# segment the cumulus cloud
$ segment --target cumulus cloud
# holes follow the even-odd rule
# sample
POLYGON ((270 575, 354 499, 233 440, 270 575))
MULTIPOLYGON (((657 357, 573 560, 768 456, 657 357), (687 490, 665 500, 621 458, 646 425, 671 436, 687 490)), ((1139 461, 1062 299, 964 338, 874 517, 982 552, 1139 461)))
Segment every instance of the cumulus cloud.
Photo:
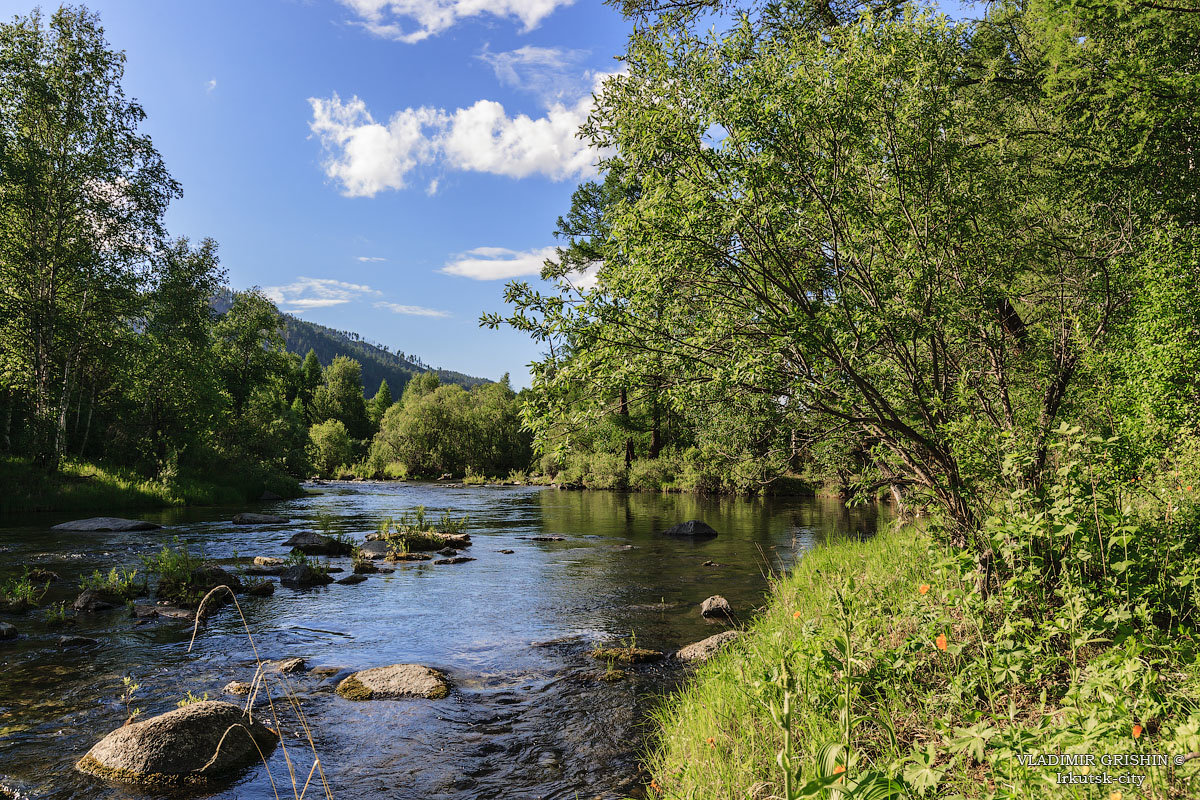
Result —
POLYGON ((359 24, 374 35, 407 43, 414 43, 449 29, 461 20, 488 15, 500 18, 514 18, 522 22, 524 33, 533 30, 558 7, 571 5, 575 0, 341 0, 342 4, 357 15, 359 24))
POLYGON ((344 304, 369 295, 378 295, 382 293, 368 286, 344 282, 332 279, 320 279, 300 277, 290 284, 281 286, 264 287, 263 292, 284 311, 300 311, 344 304))
POLYGON ((444 265, 441 271, 447 274, 462 276, 478 280, 500 280, 540 274, 545 261, 552 258, 557 254, 553 246, 525 251, 517 251, 499 247, 479 247, 462 254, 444 265))
MULTIPOLYGON (((320 140, 326 152, 325 175, 340 184, 346 196, 373 196, 383 190, 406 188, 408 174, 419 166, 438 163, 447 168, 521 178, 539 174, 554 180, 594 176, 599 154, 576 135, 594 105, 591 92, 569 104, 551 102, 543 116, 509 115, 502 104, 487 99, 451 112, 426 107, 396 111, 386 125, 376 121, 358 96, 345 101, 335 94, 327 99, 309 98, 314 113, 310 128, 320 140)), ((593 87, 606 76, 597 75, 593 87)))
POLYGON ((400 304, 380 301, 375 303, 374 307, 387 310, 397 314, 421 316, 427 317, 444 318, 451 316, 449 312, 417 306, 400 304))

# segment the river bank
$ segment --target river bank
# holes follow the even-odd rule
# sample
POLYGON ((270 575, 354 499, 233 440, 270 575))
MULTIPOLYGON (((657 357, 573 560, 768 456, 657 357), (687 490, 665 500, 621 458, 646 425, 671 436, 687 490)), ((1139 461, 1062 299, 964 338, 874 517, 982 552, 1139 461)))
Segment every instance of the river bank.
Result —
POLYGON ((1149 626, 1117 623, 1109 632, 1093 622, 1107 611, 1073 602, 1037 629, 1020 625, 1024 604, 1035 605, 1034 592, 1020 583, 983 600, 975 589, 974 559, 936 545, 925 533, 911 527, 890 530, 868 541, 844 540, 807 552, 790 574, 773 585, 769 603, 736 645, 701 669, 684 691, 668 699, 655 713, 657 743, 646 763, 657 797, 826 797, 827 788, 877 785, 898 792, 895 796, 1063 798, 1195 797, 1200 783, 1193 754, 1200 749, 1200 684, 1192 632, 1157 633, 1149 626), (1077 752, 1095 756, 1093 767, 1062 767, 1018 756, 1077 752), (1103 756, 1168 754, 1170 763, 1137 767, 1103 766, 1103 756), (799 774, 786 783, 779 761, 792 764, 799 774), (1098 788, 1086 775, 1113 782, 1098 788))
POLYGON ((149 479, 129 469, 107 467, 93 462, 69 461, 63 463, 56 474, 48 476, 27 459, 10 458, 0 459, 0 515, 30 512, 97 512, 162 509, 179 507, 232 505, 259 500, 267 492, 279 499, 294 498, 304 494, 298 482, 290 477, 262 469, 229 470, 218 483, 205 476, 179 475, 165 481, 149 479))

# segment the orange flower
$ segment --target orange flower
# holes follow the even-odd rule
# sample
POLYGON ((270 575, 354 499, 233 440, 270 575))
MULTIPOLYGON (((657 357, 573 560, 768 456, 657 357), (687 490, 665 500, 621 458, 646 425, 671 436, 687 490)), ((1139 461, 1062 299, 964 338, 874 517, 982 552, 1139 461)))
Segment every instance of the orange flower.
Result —
POLYGON ((650 783, 650 788, 656 793, 662 793, 662 787, 659 786, 656 781, 652 779, 650 783))
POLYGON ((715 746, 715 738, 713 737, 708 737, 707 740, 708 745, 711 747, 715 746))
POLYGON ((943 634, 939 634, 936 638, 935 643, 938 649, 942 651, 946 651, 947 647, 947 637, 943 634))
POLYGON ((1113 791, 1108 795, 1108 800, 1122 800, 1123 796, 1120 791, 1113 791))
POLYGON ((1193 489, 1194 488, 1190 485, 1186 487, 1186 491, 1191 492, 1193 489))
POLYGON ((1132 735, 1135 739, 1140 737, 1143 731, 1143 727, 1139 724, 1135 724, 1132 729, 1132 735))
POLYGON ((834 767, 833 773, 836 774, 844 773, 846 770, 845 766, 840 764, 834 767))
POLYGON ((794 619, 799 619, 801 615, 801 611, 796 611, 792 614, 794 619))
POLYGON ((920 595, 924 595, 928 592, 930 588, 929 584, 922 584, 918 587, 918 591, 920 595))

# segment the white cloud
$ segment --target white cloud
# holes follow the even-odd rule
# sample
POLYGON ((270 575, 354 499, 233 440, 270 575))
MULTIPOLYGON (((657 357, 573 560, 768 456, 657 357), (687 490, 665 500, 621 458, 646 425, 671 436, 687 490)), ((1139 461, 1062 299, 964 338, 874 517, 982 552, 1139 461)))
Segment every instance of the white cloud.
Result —
POLYGON ((438 192, 440 180, 438 178, 434 178, 429 183, 426 190, 427 196, 434 197, 438 192))
POLYGON ((589 53, 584 50, 572 50, 531 46, 525 46, 516 50, 494 53, 485 50, 477 57, 490 65, 501 84, 533 93, 548 103, 566 98, 579 97, 591 89, 595 78, 595 73, 590 71, 580 71, 577 66, 589 53))
POLYGON ((446 30, 462 20, 487 15, 503 18, 517 18, 524 26, 524 33, 534 29, 558 7, 571 5, 574 0, 341 0, 342 4, 358 15, 359 24, 374 35, 407 43, 414 43, 446 30))
POLYGON ((540 274, 545 260, 553 258, 556 254, 556 250, 553 246, 526 251, 518 251, 497 247, 479 247, 462 254, 455 259, 445 264, 441 271, 447 274, 463 276, 477 280, 500 280, 523 276, 540 274))
POLYGON ((597 286, 601 264, 596 264, 579 271, 570 273, 562 278, 563 280, 580 291, 584 292, 589 291, 597 286))
POLYGON ((214 91, 218 84, 215 78, 209 80, 206 84, 206 91, 210 93, 214 91))
MULTIPOLYGON (((591 92, 570 104, 552 102, 543 117, 510 116, 499 102, 484 100, 452 112, 424 107, 395 112, 386 126, 376 121, 358 96, 343 102, 336 93, 329 99, 309 98, 314 113, 310 128, 319 137, 327 156, 324 165, 327 176, 340 184, 346 196, 373 196, 382 190, 406 188, 408 174, 417 167, 437 163, 453 169, 522 178, 537 174, 556 180, 594 176, 599 154, 576 135, 593 107, 591 92)), ((593 84, 596 89, 606 76, 597 75, 593 84)))
POLYGON ((388 259, 381 257, 376 257, 361 256, 357 257, 357 261, 368 263, 375 263, 386 262, 388 259))
POLYGON ((282 286, 263 287, 264 294, 285 311, 298 311, 344 304, 368 295, 380 295, 379 291, 365 285, 349 283, 331 279, 318 279, 299 276, 293 283, 282 286))
POLYGON ((417 306, 400 304, 383 301, 374 303, 374 307, 391 311, 398 314, 442 318, 446 318, 451 316, 449 312, 417 306))

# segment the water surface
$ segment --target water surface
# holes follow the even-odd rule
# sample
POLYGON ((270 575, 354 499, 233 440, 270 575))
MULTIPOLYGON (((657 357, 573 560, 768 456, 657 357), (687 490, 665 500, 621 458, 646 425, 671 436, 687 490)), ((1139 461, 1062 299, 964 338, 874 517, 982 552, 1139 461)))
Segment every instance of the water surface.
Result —
MULTIPOLYGON (((279 587, 271 598, 242 598, 251 633, 263 658, 304 657, 310 667, 358 669, 395 663, 422 663, 446 671, 455 687, 447 700, 349 702, 332 693, 337 677, 293 676, 335 798, 615 798, 639 790, 638 757, 646 745, 646 710, 684 675, 671 663, 632 668, 625 682, 597 681, 603 668, 586 653, 595 643, 636 638, 637 645, 670 651, 723 629, 699 616, 699 603, 711 594, 725 595, 743 622, 763 603, 769 573, 787 568, 806 550, 832 534, 871 535, 881 521, 875 508, 848 509, 831 499, 760 500, 553 490, 528 487, 473 487, 359 482, 310 487, 321 494, 256 508, 292 518, 287 525, 235 526, 228 521, 236 509, 191 509, 140 515, 168 526, 164 530, 138 533, 58 533, 48 529, 68 517, 48 514, 0 518, 0 578, 18 574, 23 564, 59 573, 43 603, 74 599, 80 575, 118 565, 133 566, 174 538, 212 559, 287 554, 282 544, 294 531, 327 528, 362 539, 383 518, 422 506, 469 516, 475 561, 459 565, 399 564, 392 575, 372 575, 364 584, 299 591, 279 587), (717 539, 696 543, 663 537, 657 532, 686 519, 702 519, 722 533, 717 539), (532 542, 531 536, 562 536, 561 542, 532 542)), ((124 676, 141 685, 134 703, 145 717, 172 709, 187 692, 220 700, 227 681, 251 679, 255 663, 241 621, 229 607, 209 621, 189 653, 191 627, 172 621, 136 625, 125 610, 77 617, 68 628, 51 626, 43 609, 0 616, 19 627, 21 639, 0 643, 0 790, 30 798, 133 798, 147 795, 77 773, 72 764, 128 714, 120 701, 124 676), (100 639, 99 648, 61 651, 56 644, 63 633, 100 639)), ((265 769, 260 766, 212 797, 254 799, 275 797, 265 769)), ((288 719, 284 739, 302 776, 311 764, 288 719)), ((271 774, 291 792, 283 751, 277 748, 270 760, 271 774)), ((349 559, 331 559, 330 564, 350 569, 349 559)))

